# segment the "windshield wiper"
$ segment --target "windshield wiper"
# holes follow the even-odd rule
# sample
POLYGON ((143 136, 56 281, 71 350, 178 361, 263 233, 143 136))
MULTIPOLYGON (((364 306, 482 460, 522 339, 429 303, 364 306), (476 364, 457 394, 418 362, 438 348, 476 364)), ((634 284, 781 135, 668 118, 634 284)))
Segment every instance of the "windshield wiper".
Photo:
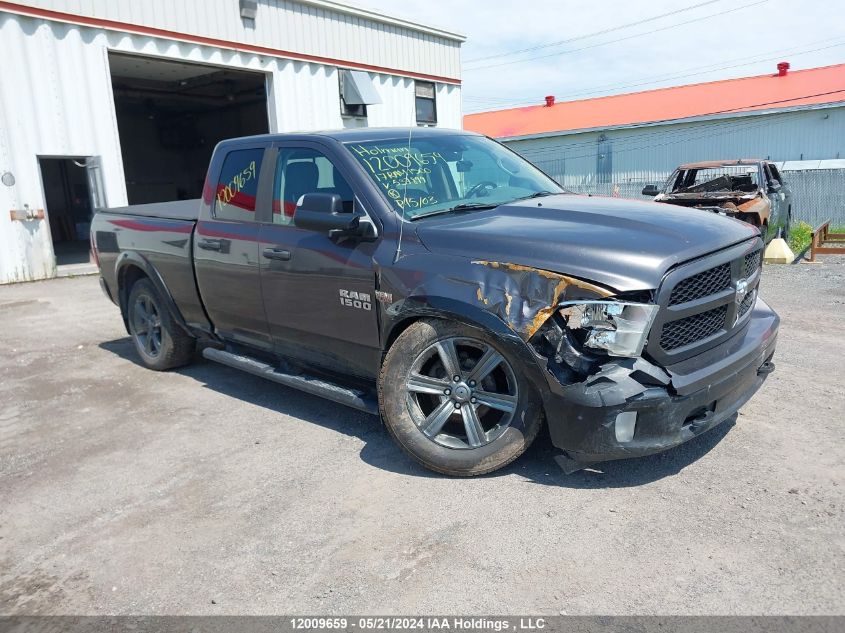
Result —
POLYGON ((435 216, 458 211, 473 210, 492 209, 502 205, 500 203, 462 203, 449 208, 440 210, 414 216, 410 219, 413 221, 423 218, 435 216))
POLYGON ((554 195, 558 195, 557 193, 548 191, 540 191, 529 195, 518 198, 512 201, 514 202, 524 200, 526 200, 554 195))
POLYGON ((495 208, 501 205, 503 203, 488 203, 475 202, 471 203, 462 203, 454 206, 449 209, 449 211, 455 211, 477 209, 490 209, 495 208))

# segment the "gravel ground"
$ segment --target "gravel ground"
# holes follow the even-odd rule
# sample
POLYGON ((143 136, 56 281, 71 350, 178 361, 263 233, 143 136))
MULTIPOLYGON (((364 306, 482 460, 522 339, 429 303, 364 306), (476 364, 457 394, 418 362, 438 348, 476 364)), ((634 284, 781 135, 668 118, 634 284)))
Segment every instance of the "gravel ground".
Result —
POLYGON ((155 373, 138 366, 116 310, 101 294, 94 277, 0 287, 0 613, 57 614, 485 613, 602 614, 845 614, 843 591, 845 432, 842 360, 845 356, 845 258, 826 257, 821 265, 766 267, 763 296, 783 317, 775 373, 736 419, 679 448, 659 456, 606 464, 600 471, 566 476, 556 467, 548 438, 542 436, 525 456, 502 472, 472 480, 447 479, 424 472, 394 447, 377 419, 201 360, 179 372, 155 373))

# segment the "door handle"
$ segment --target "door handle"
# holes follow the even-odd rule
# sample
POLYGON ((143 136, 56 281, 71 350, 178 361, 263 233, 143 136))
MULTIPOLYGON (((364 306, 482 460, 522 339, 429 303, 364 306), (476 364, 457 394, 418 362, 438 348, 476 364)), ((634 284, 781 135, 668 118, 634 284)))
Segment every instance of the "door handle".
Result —
POLYGON ((263 250, 263 256, 268 259, 271 259, 283 261, 289 261, 291 258, 291 251, 279 248, 274 248, 268 247, 263 250))
POLYGON ((223 241, 220 239, 212 239, 205 238, 198 240, 197 245, 200 249, 211 251, 221 251, 223 246, 223 241))

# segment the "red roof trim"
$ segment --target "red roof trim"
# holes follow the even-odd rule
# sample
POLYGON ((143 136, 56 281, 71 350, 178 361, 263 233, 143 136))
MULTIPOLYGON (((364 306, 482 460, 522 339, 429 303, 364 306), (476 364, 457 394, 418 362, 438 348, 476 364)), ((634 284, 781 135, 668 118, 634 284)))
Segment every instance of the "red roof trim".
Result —
POLYGON ((845 101, 845 64, 789 72, 786 76, 764 75, 693 84, 558 103, 550 107, 541 105, 471 114, 464 117, 465 129, 500 138, 515 138, 541 136, 588 130, 599 130, 642 125, 667 123, 710 116, 748 113, 822 105, 845 101))
POLYGON ((254 53, 353 69, 362 70, 457 85, 462 84, 460 79, 414 72, 332 58, 300 53, 256 45, 184 33, 146 26, 26 6, 15 3, 0 0, 0 10, 21 15, 80 25, 133 33, 211 46, 250 53, 254 53))

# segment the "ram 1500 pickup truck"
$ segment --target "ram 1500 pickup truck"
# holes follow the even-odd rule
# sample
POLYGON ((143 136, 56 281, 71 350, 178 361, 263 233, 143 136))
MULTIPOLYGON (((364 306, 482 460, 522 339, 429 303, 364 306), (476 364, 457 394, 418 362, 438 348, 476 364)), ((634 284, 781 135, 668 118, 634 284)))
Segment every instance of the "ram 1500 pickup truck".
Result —
POLYGON ((779 318, 758 296, 763 242, 756 227, 712 213, 640 201, 571 195, 539 170, 496 141, 466 132, 413 128, 260 136, 223 141, 214 150, 201 200, 102 210, 94 219, 91 234, 104 292, 118 307, 142 362, 161 371, 191 362, 199 343, 204 357, 380 416, 398 445, 427 468, 450 475, 475 475, 495 470, 517 458, 534 439, 545 420, 565 471, 592 463, 659 452, 693 438, 732 416, 756 391, 772 368, 779 318))

